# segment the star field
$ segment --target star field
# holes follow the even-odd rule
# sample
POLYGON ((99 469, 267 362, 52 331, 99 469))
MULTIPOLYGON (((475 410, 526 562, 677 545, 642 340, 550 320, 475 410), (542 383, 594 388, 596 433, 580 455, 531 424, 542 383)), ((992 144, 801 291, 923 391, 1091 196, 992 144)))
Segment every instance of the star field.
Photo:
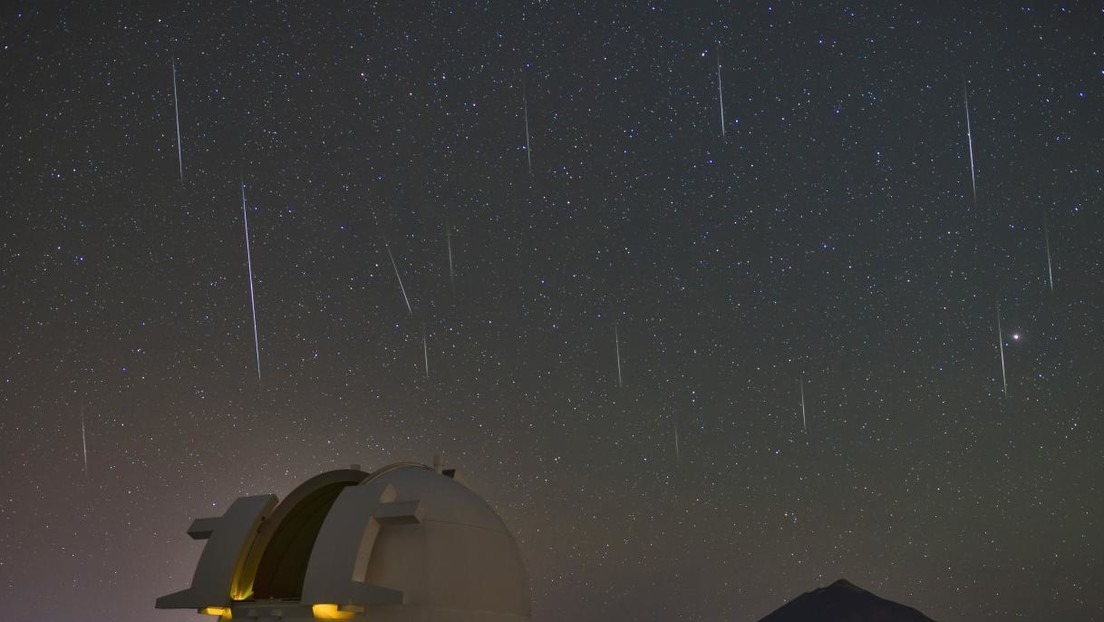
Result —
POLYGON ((238 495, 287 492, 321 470, 445 455, 493 505, 517 536, 531 577, 534 620, 757 620, 800 593, 842 577, 941 621, 1104 619, 1104 419, 1104 304, 1101 199, 1104 182, 1104 11, 1099 3, 578 3, 181 3, 180 7, 10 2, 0 13, 0 582, 6 620, 203 620, 191 612, 153 610, 154 598, 188 586, 201 547, 184 533, 193 518, 220 515, 238 495), (240 197, 244 183, 259 340, 255 341, 240 197))

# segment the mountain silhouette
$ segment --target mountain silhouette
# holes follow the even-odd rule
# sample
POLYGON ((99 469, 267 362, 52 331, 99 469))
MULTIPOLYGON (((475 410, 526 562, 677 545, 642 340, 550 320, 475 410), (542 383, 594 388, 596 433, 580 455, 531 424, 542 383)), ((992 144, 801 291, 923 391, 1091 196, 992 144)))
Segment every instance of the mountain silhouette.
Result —
POLYGON ((841 578, 829 586, 806 592, 762 619, 759 622, 935 622, 915 609, 879 597, 841 578))

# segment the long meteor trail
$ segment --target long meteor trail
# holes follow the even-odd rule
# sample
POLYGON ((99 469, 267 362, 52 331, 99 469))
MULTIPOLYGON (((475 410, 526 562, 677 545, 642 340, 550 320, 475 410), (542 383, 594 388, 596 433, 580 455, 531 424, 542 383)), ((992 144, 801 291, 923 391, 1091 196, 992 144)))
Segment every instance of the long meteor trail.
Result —
POLYGON ((448 261, 450 284, 453 288, 455 284, 454 275, 454 267, 451 240, 451 229, 446 218, 445 227, 448 261))
POLYGON ((722 138, 725 138, 725 120, 724 115, 723 92, 721 73, 720 47, 718 42, 716 49, 717 71, 717 79, 720 114, 720 119, 722 134, 722 138))
POLYGON ((976 177, 974 155, 971 130, 967 87, 965 80, 963 83, 963 90, 966 118, 967 135, 968 143, 971 178, 972 190, 975 210, 977 206, 976 177))
POLYGON ((1044 212, 1043 217, 1045 246, 1046 250, 1047 263, 1049 286, 1052 293, 1054 289, 1054 281, 1051 256, 1051 252, 1049 242, 1049 236, 1046 213, 1044 212))
POLYGON ((1002 377, 1004 396, 1006 399, 1008 396, 1008 390, 1003 342, 1003 336, 1001 326, 1001 319, 1000 306, 998 301, 997 308, 998 344, 999 348, 1002 377))
POLYGON ((406 306, 407 306, 409 315, 412 315, 412 308, 399 273, 396 262, 390 249, 389 244, 385 242, 386 250, 392 264, 397 281, 406 306))
POLYGON ((177 144, 179 173, 181 183, 183 183, 182 149, 178 99, 177 86, 177 75, 175 67, 175 58, 173 58, 172 64, 174 108, 177 144))
POLYGON ((799 386, 801 402, 801 407, 803 426, 803 431, 807 431, 806 406, 804 393, 803 388, 803 378, 799 380, 799 386))
POLYGON ((255 344, 256 365, 258 378, 259 382, 261 379, 261 362, 259 346, 259 336, 258 331, 255 298, 254 275, 251 260, 251 246, 248 225, 248 217, 245 192, 244 177, 241 180, 241 189, 243 220, 248 273, 249 277, 251 310, 253 323, 253 332, 255 344))
POLYGON ((86 439, 86 434, 84 410, 82 406, 80 412, 82 445, 84 468, 84 473, 87 480, 89 475, 88 460, 88 451, 86 439))
POLYGON ((526 147, 526 152, 529 176, 533 175, 532 174, 531 147, 530 140, 530 131, 528 113, 526 87, 524 77, 522 75, 523 97, 523 110, 525 131, 526 147))
POLYGON ((425 375, 428 380, 429 377, 429 373, 428 350, 426 332, 425 328, 425 324, 423 322, 422 327, 422 331, 423 351, 425 367, 425 375))
POLYGON ((676 466, 680 465, 679 433, 678 426, 677 413, 673 419, 674 437, 674 446, 676 461, 676 466))
POLYGON ((617 365, 618 379, 618 386, 623 388, 622 369, 619 345, 619 336, 617 323, 615 321, 615 348, 617 365))

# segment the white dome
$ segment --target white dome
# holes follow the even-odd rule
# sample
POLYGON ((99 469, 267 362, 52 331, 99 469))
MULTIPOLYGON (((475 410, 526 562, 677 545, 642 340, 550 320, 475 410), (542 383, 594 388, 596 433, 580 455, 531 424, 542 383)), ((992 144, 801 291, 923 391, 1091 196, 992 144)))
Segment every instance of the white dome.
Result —
POLYGON ((485 501, 453 477, 453 471, 439 472, 423 465, 402 462, 368 473, 355 469, 326 472, 302 484, 277 506, 274 495, 238 498, 222 518, 196 520, 188 534, 208 540, 190 589, 157 599, 157 608, 191 608, 232 620, 293 620, 334 619, 391 622, 518 622, 530 620, 529 585, 517 544, 502 521, 485 501))

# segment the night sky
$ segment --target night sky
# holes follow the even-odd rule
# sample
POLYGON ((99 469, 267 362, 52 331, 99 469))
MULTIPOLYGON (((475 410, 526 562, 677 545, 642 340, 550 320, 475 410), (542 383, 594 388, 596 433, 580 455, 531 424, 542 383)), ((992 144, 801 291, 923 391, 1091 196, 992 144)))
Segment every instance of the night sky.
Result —
POLYGON ((4 620, 203 621, 193 611, 154 611, 155 597, 187 587, 202 546, 184 533, 193 518, 220 515, 238 495, 287 492, 321 470, 445 455, 494 506, 518 537, 532 582, 534 620, 754 621, 801 593, 842 577, 941 621, 1104 620, 1104 218, 1104 11, 1100 2, 771 3, 233 3, 5 3, 0 18, 0 586, 4 620), (258 378, 240 182, 245 182, 260 358, 258 378), (174 63, 179 107, 181 178, 173 94, 174 63))

